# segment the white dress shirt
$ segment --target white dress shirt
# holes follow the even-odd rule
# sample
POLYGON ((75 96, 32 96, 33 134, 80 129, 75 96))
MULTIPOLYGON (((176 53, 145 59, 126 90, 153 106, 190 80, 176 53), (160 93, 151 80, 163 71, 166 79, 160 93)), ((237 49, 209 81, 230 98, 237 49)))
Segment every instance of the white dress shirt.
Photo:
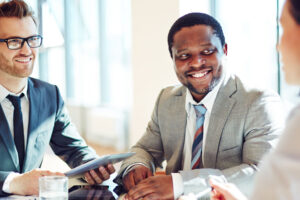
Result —
MULTIPOLYGON (((192 148, 195 132, 196 134, 196 115, 195 110, 193 105, 198 105, 203 104, 207 110, 205 114, 204 123, 202 152, 205 151, 205 141, 211 113, 212 109, 214 103, 221 84, 224 79, 222 78, 220 82, 215 86, 213 90, 206 95, 201 101, 197 103, 193 98, 189 90, 187 88, 186 96, 185 107, 187 114, 187 121, 185 135, 185 140, 183 152, 183 163, 182 161, 183 170, 191 170, 192 148)), ((172 173, 174 197, 176 200, 183 192, 183 183, 181 175, 178 173, 172 173)))
MULTIPOLYGON (((24 88, 20 93, 16 94, 10 92, 5 88, 1 85, 0 86, 0 104, 2 108, 7 121, 9 127, 10 133, 14 137, 13 115, 14 111, 14 107, 12 103, 7 99, 7 95, 20 96, 23 92, 24 96, 21 100, 21 107, 23 120, 24 140, 25 153, 26 151, 26 144, 28 133, 29 113, 29 99, 27 94, 27 90, 28 86, 26 81, 26 84, 24 88)), ((11 172, 6 179, 3 186, 2 190, 7 193, 10 193, 9 186, 10 182, 14 177, 19 175, 19 173, 11 172)))

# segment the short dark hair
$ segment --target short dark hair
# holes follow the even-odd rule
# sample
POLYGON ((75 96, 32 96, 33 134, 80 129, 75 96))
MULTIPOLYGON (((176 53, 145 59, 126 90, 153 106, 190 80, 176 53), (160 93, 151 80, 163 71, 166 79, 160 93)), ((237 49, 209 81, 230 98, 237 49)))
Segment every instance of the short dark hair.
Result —
POLYGON ((15 17, 19 18, 28 17, 28 16, 32 18, 35 24, 37 24, 37 22, 34 16, 34 13, 30 7, 22 0, 8 0, 10 1, 5 1, 1 3, 0 4, 0 17, 15 17))
POLYGON ((298 0, 290 0, 290 9, 289 9, 291 13, 292 16, 298 25, 300 25, 300 1, 298 0))
POLYGON ((213 28, 214 32, 220 40, 223 47, 225 44, 225 39, 222 28, 218 21, 211 16, 207 14, 194 12, 195 13, 190 13, 183 16, 176 20, 174 24, 171 27, 168 34, 168 46, 171 57, 173 57, 172 52, 172 48, 174 40, 174 35, 184 27, 190 27, 196 25, 205 25, 210 26, 213 28))

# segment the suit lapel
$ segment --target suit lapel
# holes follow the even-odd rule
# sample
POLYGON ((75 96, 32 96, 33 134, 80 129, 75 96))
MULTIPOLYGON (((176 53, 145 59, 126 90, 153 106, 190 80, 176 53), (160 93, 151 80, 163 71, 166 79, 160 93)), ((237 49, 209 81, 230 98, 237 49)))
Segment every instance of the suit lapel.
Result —
POLYGON ((173 169, 168 169, 168 171, 177 171, 182 168, 182 159, 185 136, 186 123, 187 115, 185 109, 185 95, 186 89, 182 86, 177 92, 175 95, 174 101, 172 102, 170 106, 168 115, 170 119, 171 122, 172 120, 172 127, 169 128, 170 132, 171 138, 168 139, 168 143, 170 143, 174 145, 173 147, 174 151, 168 163, 170 163, 168 165, 173 167, 173 169))
POLYGON ((18 155, 12 135, 9 129, 8 123, 2 108, 0 104, 0 122, 1 120, 0 129, 0 137, 2 138, 3 142, 7 149, 15 166, 18 171, 20 171, 18 156, 18 155))
POLYGON ((26 153, 24 165, 23 170, 24 171, 29 167, 30 163, 35 162, 30 160, 35 158, 29 155, 34 151, 34 147, 36 139, 38 135, 36 129, 38 128, 39 122, 39 118, 41 99, 41 95, 39 89, 35 87, 31 79, 29 77, 28 82, 28 91, 29 103, 29 116, 28 133, 26 149, 26 153))
POLYGON ((219 144, 223 129, 231 111, 236 101, 236 100, 230 96, 237 90, 235 81, 230 77, 226 85, 221 86, 216 98, 215 102, 213 106, 208 129, 207 130, 205 145, 203 149, 203 166, 206 168, 216 168, 216 161, 219 145, 219 144))

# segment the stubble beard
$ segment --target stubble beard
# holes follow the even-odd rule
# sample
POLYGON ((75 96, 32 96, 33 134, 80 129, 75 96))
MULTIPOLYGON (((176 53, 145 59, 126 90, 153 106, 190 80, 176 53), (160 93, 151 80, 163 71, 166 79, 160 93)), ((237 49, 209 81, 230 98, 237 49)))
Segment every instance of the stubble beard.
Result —
MULTIPOLYGON (((217 74, 214 76, 212 78, 210 85, 206 88, 200 89, 200 90, 196 88, 189 82, 186 83, 188 84, 184 85, 192 92, 199 95, 205 95, 212 91, 218 84, 221 80, 221 79, 224 74, 224 72, 223 67, 219 67, 217 74)), ((211 73, 213 73, 212 71, 211 73)))
POLYGON ((190 91, 196 94, 201 95, 205 95, 207 94, 214 89, 216 85, 220 82, 221 78, 221 76, 217 77, 213 77, 212 81, 211 82, 211 83, 208 88, 204 88, 200 90, 195 88, 189 81, 187 84, 188 85, 185 85, 189 90, 190 91))
POLYGON ((17 66, 13 63, 8 60, 4 55, 0 53, 0 70, 5 73, 10 75, 11 76, 17 77, 20 78, 24 78, 30 76, 33 70, 34 57, 33 59, 29 66, 23 67, 27 69, 24 69, 17 66))

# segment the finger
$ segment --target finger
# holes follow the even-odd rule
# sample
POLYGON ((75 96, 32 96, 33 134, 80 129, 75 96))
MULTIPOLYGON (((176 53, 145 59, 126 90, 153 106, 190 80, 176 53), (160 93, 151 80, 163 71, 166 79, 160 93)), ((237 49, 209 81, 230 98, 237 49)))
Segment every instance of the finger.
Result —
POLYGON ((44 171, 39 171, 40 175, 44 176, 48 176, 52 174, 51 173, 49 170, 42 170, 44 171))
POLYGON ((146 178, 142 180, 141 180, 139 184, 140 185, 144 184, 145 185, 149 185, 154 184, 155 178, 153 181, 153 178, 146 178))
POLYGON ((227 187, 223 184, 217 183, 212 183, 211 186, 212 186, 214 191, 215 191, 215 193, 219 192, 223 193, 227 191, 227 187))
POLYGON ((211 194, 215 196, 220 195, 220 191, 219 193, 216 189, 212 188, 211 193, 211 194))
POLYGON ((155 187, 154 187, 150 184, 145 183, 141 183, 135 186, 130 190, 127 192, 129 193, 127 193, 131 200, 132 199, 139 199, 145 196, 155 192, 155 187))
POLYGON ((221 200, 215 196, 212 196, 211 195, 210 200, 221 200))
POLYGON ((109 173, 105 168, 101 166, 100 168, 99 166, 99 171, 100 175, 104 181, 105 180, 106 180, 110 178, 110 174, 109 173))
POLYGON ((230 185, 228 184, 220 183, 210 180, 210 183, 213 188, 215 191, 217 195, 215 196, 219 196, 223 195, 225 196, 230 195, 230 190, 229 192, 230 185))
POLYGON ((92 177, 95 183, 100 184, 103 182, 103 178, 101 173, 100 170, 98 174, 95 170, 90 170, 90 172, 89 170, 90 174, 92 177))
POLYGON ((60 172, 56 172, 48 170, 43 170, 45 171, 37 171, 43 176, 65 176, 65 174, 60 172))
POLYGON ((122 198, 125 200, 129 200, 128 194, 124 194, 126 195, 122 198))
POLYGON ((113 165, 112 164, 108 164, 107 167, 109 173, 111 174, 115 172, 115 169, 113 165))
POLYGON ((147 173, 147 177, 153 176, 153 174, 151 170, 148 170, 147 173))
POLYGON ((134 178, 132 173, 129 172, 123 179, 123 184, 126 191, 128 191, 135 186, 134 178))
POLYGON ((65 176, 65 174, 60 172, 55 172, 54 175, 59 176, 65 176))
POLYGON ((220 197, 218 193, 214 190, 212 190, 210 196, 211 200, 220 200, 220 198, 218 197, 220 197))
POLYGON ((139 173, 134 173, 133 176, 134 182, 136 186, 140 181, 141 181, 147 177, 144 177, 142 173, 138 172, 139 173))
POLYGON ((145 189, 140 189, 135 192, 131 195, 129 194, 130 199, 134 200, 138 200, 143 198, 144 199, 147 195, 151 195, 149 194, 156 192, 152 189, 154 188, 149 188, 145 189))
POLYGON ((92 185, 96 183, 95 182, 91 175, 90 176, 90 172, 86 172, 88 173, 85 173, 85 179, 88 183, 92 185))
POLYGON ((151 193, 153 194, 150 194, 144 197, 143 200, 158 200, 162 198, 160 197, 155 193, 151 193))
POLYGON ((223 184, 218 182, 213 179, 210 179, 209 182, 211 186, 213 189, 218 191, 219 190, 225 190, 226 186, 227 185, 223 183, 223 184))

